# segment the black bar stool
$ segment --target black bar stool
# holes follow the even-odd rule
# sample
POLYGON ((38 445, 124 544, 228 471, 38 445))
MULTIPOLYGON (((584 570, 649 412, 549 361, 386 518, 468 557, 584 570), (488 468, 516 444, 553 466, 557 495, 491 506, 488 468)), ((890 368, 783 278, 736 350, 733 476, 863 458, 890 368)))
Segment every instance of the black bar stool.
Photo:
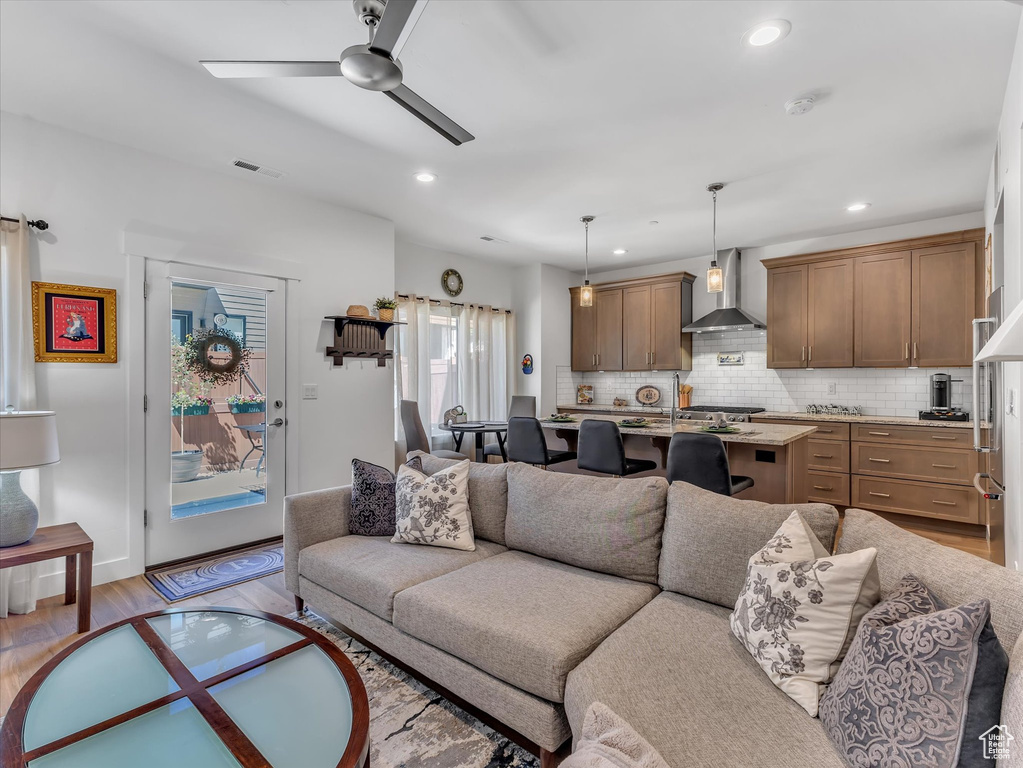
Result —
POLYGON ((546 469, 550 465, 575 459, 577 455, 575 451, 550 450, 547 446, 541 423, 536 418, 517 416, 509 419, 507 442, 508 460, 538 465, 546 469))
POLYGON ((667 459, 667 482, 683 481, 715 493, 731 496, 753 486, 755 481, 751 477, 730 475, 729 463, 723 442, 716 435, 679 432, 673 435, 669 444, 667 459))
MULTIPOLYGON (((509 425, 511 419, 515 417, 536 417, 536 396, 530 396, 514 395, 511 399, 508 412, 509 425)), ((484 461, 490 456, 500 456, 503 461, 514 460, 502 453, 500 442, 488 444, 484 448, 484 461)), ((504 440, 507 444, 508 437, 504 440)))
POLYGON ((610 475, 621 477, 657 468, 657 462, 650 460, 628 458, 625 454, 622 436, 616 423, 606 420, 586 419, 580 425, 577 464, 579 468, 610 475))

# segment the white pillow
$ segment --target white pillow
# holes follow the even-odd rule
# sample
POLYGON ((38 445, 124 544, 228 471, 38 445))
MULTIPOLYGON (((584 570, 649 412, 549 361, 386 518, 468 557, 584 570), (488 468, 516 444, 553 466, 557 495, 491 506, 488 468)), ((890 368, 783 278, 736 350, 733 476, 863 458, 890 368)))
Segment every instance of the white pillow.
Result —
POLYGON ((429 476, 406 465, 400 466, 396 479, 396 531, 391 541, 395 543, 413 543, 471 551, 475 550, 474 535, 468 501, 469 460, 465 460, 429 476))
POLYGON ((561 763, 561 768, 669 768, 668 764, 646 740, 627 722, 600 701, 593 703, 586 713, 575 751, 561 763))
POLYGON ((879 577, 876 564, 876 549, 870 548, 842 555, 829 555, 800 515, 794 510, 765 547, 750 558, 746 580, 730 619, 732 631, 775 684, 813 716, 817 716, 819 699, 844 658, 862 617, 880 598, 879 577))

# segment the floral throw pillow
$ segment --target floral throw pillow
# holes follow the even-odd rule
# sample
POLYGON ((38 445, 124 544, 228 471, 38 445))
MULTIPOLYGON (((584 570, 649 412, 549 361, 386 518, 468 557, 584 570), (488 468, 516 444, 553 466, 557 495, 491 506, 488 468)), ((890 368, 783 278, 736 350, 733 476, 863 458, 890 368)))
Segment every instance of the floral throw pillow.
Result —
POLYGON ((794 511, 764 547, 750 558, 745 582, 730 619, 732 631, 774 683, 812 716, 817 716, 820 697, 845 656, 861 619, 878 600, 880 588, 875 548, 839 555, 830 555, 798 513, 794 511))
POLYGON ((405 465, 399 468, 396 484, 396 529, 391 542, 429 545, 471 551, 476 550, 468 500, 469 461, 465 460, 429 476, 405 465))
MULTIPOLYGON (((350 535, 375 536, 386 536, 393 535, 395 528, 396 475, 388 469, 359 459, 352 459, 352 491, 349 530, 350 535)), ((422 472, 422 461, 417 455, 408 461, 407 465, 422 472)))

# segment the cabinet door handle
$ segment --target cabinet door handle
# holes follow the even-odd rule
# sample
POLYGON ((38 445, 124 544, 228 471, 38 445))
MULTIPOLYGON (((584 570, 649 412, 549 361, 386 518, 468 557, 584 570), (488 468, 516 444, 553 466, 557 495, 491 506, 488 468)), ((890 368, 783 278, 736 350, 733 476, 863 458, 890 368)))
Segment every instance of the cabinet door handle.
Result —
POLYGON ((815 485, 812 487, 817 490, 829 491, 833 491, 833 487, 829 486, 825 486, 815 485))
POLYGON ((917 342, 913 342, 913 358, 914 360, 918 359, 918 349, 917 342))
POLYGON ((829 434, 834 432, 834 430, 830 429, 826 429, 818 427, 818 432, 823 433, 829 433, 829 434))
POLYGON ((812 457, 819 458, 824 458, 829 459, 833 458, 833 454, 818 454, 814 453, 812 457))
POLYGON ((932 435, 931 438, 933 440, 956 441, 958 437, 952 436, 938 436, 932 435))
POLYGON ((650 356, 650 362, 652 366, 655 362, 655 353, 651 351, 650 356))
POLYGON ((808 362, 812 362, 812 345, 809 345, 809 347, 808 362))
POLYGON ((937 505, 952 506, 957 506, 957 502, 951 502, 939 500, 932 500, 932 503, 937 505))
POLYGON ((890 436, 890 433, 886 432, 873 431, 869 431, 868 434, 878 436, 890 436))
POLYGON ((595 366, 596 366, 596 355, 595 353, 591 355, 592 359, 592 365, 595 366))
POLYGON ((910 355, 909 354, 909 342, 905 342, 905 359, 909 359, 910 355))
POLYGON ((932 467, 937 468, 956 469, 958 465, 948 464, 944 464, 932 463, 932 467))
POLYGON ((801 361, 805 361, 806 359, 806 347, 804 344, 801 348, 801 361))
POLYGON ((887 498, 890 498, 890 494, 878 492, 867 492, 872 496, 887 498))
POLYGON ((880 458, 868 457, 868 461, 872 462, 881 463, 889 463, 892 461, 889 459, 884 459, 880 458))

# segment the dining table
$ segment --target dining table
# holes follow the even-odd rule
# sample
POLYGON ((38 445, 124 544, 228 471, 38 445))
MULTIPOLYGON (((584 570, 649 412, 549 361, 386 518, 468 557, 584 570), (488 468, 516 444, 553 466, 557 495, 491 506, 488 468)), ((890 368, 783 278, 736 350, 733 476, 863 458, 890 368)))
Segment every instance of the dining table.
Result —
POLYGON ((456 451, 461 451, 461 447, 465 434, 469 433, 474 435, 475 447, 475 462, 485 462, 484 450, 485 436, 490 433, 495 434, 503 461, 508 462, 505 444, 505 438, 508 428, 508 421, 467 421, 459 423, 452 422, 438 425, 440 429, 451 432, 454 438, 456 451))

